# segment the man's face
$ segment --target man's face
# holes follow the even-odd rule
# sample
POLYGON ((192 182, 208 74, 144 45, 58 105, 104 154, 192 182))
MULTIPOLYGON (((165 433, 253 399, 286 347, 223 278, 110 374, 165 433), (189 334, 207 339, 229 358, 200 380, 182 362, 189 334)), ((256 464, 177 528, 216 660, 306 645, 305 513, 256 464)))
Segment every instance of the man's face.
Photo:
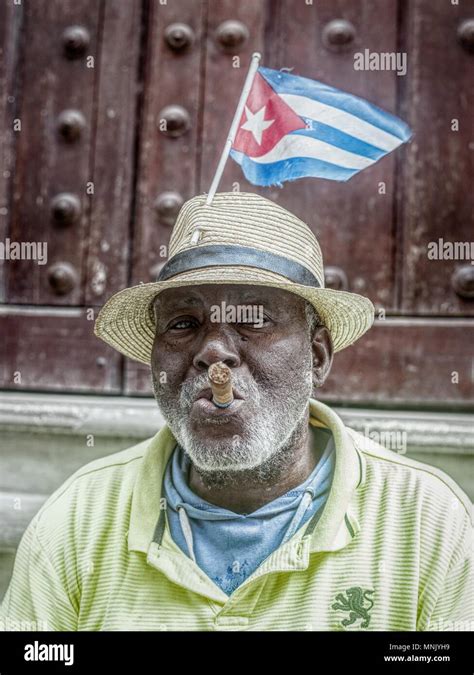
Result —
POLYGON ((155 395, 165 419, 173 434, 198 468, 206 472, 235 471, 255 468, 274 457, 290 438, 307 413, 308 401, 312 393, 312 359, 311 338, 306 318, 304 299, 280 289, 261 286, 205 284, 162 291, 155 300, 156 331, 152 355, 152 372, 155 395), (211 394, 207 373, 209 365, 221 360, 231 368, 235 401, 227 408, 216 408, 210 400, 211 394))

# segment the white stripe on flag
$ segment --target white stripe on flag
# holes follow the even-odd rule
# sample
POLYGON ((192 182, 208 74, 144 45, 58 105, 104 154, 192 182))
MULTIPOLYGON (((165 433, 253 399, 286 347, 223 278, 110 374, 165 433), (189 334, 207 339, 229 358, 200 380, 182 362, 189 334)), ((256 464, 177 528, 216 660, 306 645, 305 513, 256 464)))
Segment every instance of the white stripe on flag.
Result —
POLYGON ((280 94, 281 98, 300 116, 312 119, 333 127, 387 152, 392 151, 404 141, 399 138, 373 125, 350 113, 306 97, 292 94, 280 94))
POLYGON ((363 169, 373 164, 375 160, 343 150, 337 147, 320 140, 307 136, 292 134, 288 134, 281 139, 267 154, 259 157, 250 157, 251 160, 262 164, 270 163, 292 158, 301 157, 317 159, 349 169, 363 169))

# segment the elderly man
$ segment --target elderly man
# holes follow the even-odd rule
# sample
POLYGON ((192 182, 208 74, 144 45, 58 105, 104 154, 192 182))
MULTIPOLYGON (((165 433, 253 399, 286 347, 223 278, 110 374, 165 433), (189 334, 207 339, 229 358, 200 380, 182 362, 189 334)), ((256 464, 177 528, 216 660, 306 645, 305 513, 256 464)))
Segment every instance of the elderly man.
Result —
POLYGON ((151 365, 155 397, 167 423, 152 440, 84 466, 50 497, 25 532, 17 554, 13 577, 1 610, 3 618, 34 622, 51 630, 421 630, 468 630, 472 625, 471 501, 444 472, 380 447, 344 425, 336 413, 316 399, 316 389, 327 379, 334 353, 350 345, 371 326, 374 312, 370 301, 355 294, 325 289, 320 247, 308 226, 283 208, 253 193, 218 193, 209 206, 202 195, 183 205, 171 236, 169 257, 156 282, 125 289, 111 298, 99 314, 95 333, 126 356, 151 365), (232 376, 230 400, 224 405, 217 400, 208 371, 213 364, 224 364, 232 376))

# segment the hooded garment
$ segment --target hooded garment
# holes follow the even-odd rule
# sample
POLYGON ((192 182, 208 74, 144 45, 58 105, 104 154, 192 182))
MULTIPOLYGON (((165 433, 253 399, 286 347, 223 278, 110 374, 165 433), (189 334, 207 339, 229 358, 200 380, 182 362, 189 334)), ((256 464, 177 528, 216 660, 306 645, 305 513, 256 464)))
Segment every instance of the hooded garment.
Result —
POLYGON ((167 503, 167 512, 171 534, 174 541, 228 596, 279 546, 284 543, 317 512, 321 513, 330 489, 335 463, 335 454, 333 436, 328 429, 313 429, 316 446, 324 449, 319 461, 307 479, 301 484, 249 514, 236 513, 205 501, 191 490, 188 483, 191 460, 178 444, 167 463, 164 482, 164 493, 167 503))

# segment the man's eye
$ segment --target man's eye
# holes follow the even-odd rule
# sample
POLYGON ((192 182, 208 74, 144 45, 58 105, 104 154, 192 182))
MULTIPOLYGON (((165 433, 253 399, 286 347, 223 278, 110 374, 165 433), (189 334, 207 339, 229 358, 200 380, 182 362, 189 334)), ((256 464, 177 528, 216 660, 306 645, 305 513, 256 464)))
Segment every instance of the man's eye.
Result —
POLYGON ((173 324, 171 324, 169 328, 172 329, 185 330, 189 328, 196 323, 194 320, 183 319, 178 321, 173 324))
POLYGON ((248 327, 256 330, 260 330, 264 327, 269 323, 269 320, 265 317, 263 317, 261 321, 255 322, 240 322, 239 325, 244 327, 248 327))

